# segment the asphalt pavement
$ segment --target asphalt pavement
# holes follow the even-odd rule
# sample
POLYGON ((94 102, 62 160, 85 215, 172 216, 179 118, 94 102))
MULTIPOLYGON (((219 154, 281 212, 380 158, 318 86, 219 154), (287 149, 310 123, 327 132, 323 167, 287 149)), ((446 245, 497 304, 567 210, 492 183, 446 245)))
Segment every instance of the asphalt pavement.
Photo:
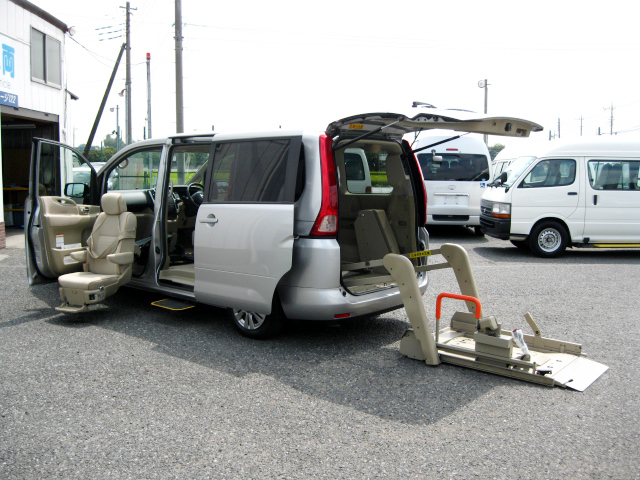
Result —
MULTIPOLYGON (((60 303, 56 283, 27 286, 22 232, 10 228, 7 245, 0 255, 0 479, 326 479, 640 479, 639 312, 640 250, 571 249, 562 259, 542 260, 499 240, 477 237, 467 228, 430 229, 432 249, 446 242, 463 244, 470 254, 484 310, 509 327, 529 331, 523 315, 530 311, 545 336, 580 343, 590 358, 611 368, 584 392, 545 387, 448 365, 431 367, 398 354, 399 340, 409 326, 404 309, 371 318, 335 324, 299 323, 274 340, 258 341, 239 337, 222 309, 202 306, 176 313, 149 305, 162 296, 125 288, 89 312, 75 317, 53 310, 60 303)), ((458 292, 450 269, 431 272, 429 289, 423 298, 429 317, 433 317, 438 292, 458 292)), ((449 318, 458 305, 445 302, 442 318, 449 318)))

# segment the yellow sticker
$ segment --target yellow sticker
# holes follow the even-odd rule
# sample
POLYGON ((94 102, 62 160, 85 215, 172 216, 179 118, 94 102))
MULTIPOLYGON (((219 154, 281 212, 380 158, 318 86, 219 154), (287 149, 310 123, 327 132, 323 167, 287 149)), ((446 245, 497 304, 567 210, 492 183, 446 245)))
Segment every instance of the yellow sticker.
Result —
POLYGON ((432 255, 432 251, 431 250, 428 250, 424 251, 414 252, 409 254, 409 258, 415 258, 428 256, 432 255))
POLYGON ((365 127, 364 126, 363 124, 350 124, 348 128, 350 129, 354 129, 361 130, 365 127))

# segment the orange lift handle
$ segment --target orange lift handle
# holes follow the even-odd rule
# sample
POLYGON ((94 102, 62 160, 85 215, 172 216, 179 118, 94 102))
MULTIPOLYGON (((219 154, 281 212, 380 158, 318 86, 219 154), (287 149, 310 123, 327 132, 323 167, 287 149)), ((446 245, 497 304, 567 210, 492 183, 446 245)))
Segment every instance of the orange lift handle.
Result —
POLYGON ((482 307, 480 301, 476 298, 472 296, 463 295, 450 293, 442 293, 438 295, 436 302, 436 320, 439 320, 441 316, 441 304, 443 298, 449 298, 456 299, 473 302, 476 306, 475 318, 480 319, 482 315, 482 307))

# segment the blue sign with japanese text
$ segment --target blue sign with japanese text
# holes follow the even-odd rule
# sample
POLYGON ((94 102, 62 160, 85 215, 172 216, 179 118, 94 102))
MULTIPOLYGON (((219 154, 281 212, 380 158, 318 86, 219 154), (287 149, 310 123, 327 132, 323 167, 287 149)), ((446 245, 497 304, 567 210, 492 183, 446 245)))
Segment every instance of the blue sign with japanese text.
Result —
POLYGON ((18 95, 6 92, 0 91, 0 104, 9 106, 18 107, 18 95))

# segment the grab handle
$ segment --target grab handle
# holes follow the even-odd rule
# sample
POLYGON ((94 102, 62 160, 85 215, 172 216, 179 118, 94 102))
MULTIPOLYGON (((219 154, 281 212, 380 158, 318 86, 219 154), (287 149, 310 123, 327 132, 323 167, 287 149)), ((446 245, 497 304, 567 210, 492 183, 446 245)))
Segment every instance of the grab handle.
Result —
POLYGON ((441 304, 443 298, 449 298, 456 299, 473 302, 476 306, 475 318, 479 320, 482 316, 482 307, 480 301, 476 298, 471 296, 449 293, 442 293, 438 295, 436 302, 436 320, 439 320, 441 316, 441 304))

